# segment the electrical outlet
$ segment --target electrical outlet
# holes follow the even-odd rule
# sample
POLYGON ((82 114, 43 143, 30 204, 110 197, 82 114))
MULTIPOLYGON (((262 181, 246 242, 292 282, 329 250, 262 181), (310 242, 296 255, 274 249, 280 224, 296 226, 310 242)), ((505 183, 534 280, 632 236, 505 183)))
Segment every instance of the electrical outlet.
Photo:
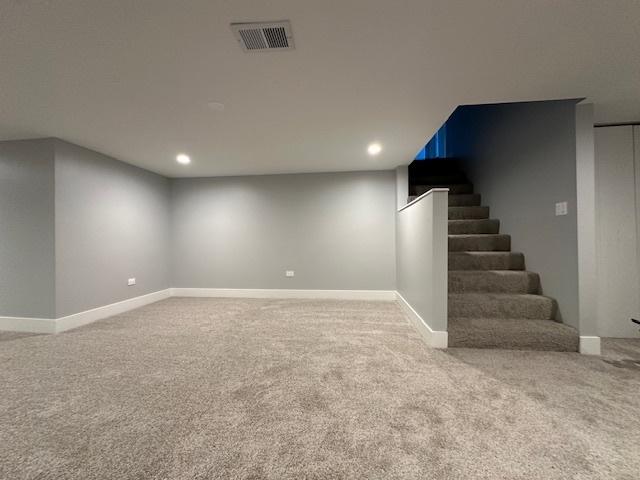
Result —
POLYGON ((136 278, 129 278, 128 281, 128 286, 131 286, 136 285, 136 278))
POLYGON ((295 276, 295 272, 292 270, 289 270, 285 271, 285 276, 288 277, 293 277, 295 276))
POLYGON ((555 215, 558 216, 567 215, 568 213, 568 205, 566 201, 562 202, 559 202, 555 204, 555 215))

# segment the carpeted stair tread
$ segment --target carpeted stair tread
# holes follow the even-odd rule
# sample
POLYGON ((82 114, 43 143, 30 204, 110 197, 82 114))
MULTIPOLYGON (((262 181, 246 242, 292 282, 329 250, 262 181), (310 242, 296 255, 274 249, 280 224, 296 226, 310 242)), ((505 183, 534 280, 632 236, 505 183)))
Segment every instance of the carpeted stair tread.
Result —
POLYGON ((475 293, 451 293, 448 297, 448 313, 450 317, 493 318, 517 318, 551 320, 555 319, 556 311, 556 303, 554 299, 540 295, 522 294, 475 293))
POLYGON ((448 257, 448 266, 449 270, 524 270, 525 266, 524 255, 518 252, 449 252, 448 257))
POLYGON ((414 185, 410 187, 410 195, 421 195, 425 193, 434 188, 449 188, 449 194, 469 194, 473 193, 473 185, 466 183, 461 184, 426 184, 414 185))
POLYGON ((509 235, 501 234, 463 234, 459 235, 448 235, 448 244, 449 252, 484 251, 509 251, 511 247, 511 240, 509 235))
MULTIPOLYGON (((455 206, 481 206, 481 194, 453 194, 449 193, 448 199, 450 207, 455 206)), ((407 203, 409 203, 417 198, 420 195, 410 195, 407 199, 407 203)))
POLYGON ((448 219, 451 220, 476 219, 489 219, 489 206, 448 206, 448 219))
POLYGON ((448 285, 449 293, 504 293, 527 294, 537 294, 539 291, 539 275, 535 272, 500 270, 496 271, 486 270, 484 271, 454 270, 448 272, 448 285))
POLYGON ((496 219, 466 219, 464 220, 448 220, 448 234, 499 234, 500 222, 496 219))
POLYGON ((455 206, 481 206, 481 195, 476 193, 468 194, 453 194, 450 192, 448 197, 449 205, 450 207, 455 206))
POLYGON ((448 321, 448 337, 449 347, 482 348, 494 348, 519 350, 559 351, 574 352, 578 351, 579 343, 579 336, 576 330, 564 324, 550 320, 509 319, 497 318, 462 318, 450 317, 448 321))
POLYGON ((511 252, 511 236, 501 233, 500 219, 490 218, 490 207, 482 205, 481 195, 474 192, 474 186, 460 167, 464 164, 455 159, 414 162, 409 166, 409 202, 433 188, 448 188, 448 291, 449 347, 496 348, 526 350, 567 351, 574 352, 578 350, 578 335, 575 329, 554 321, 557 313, 556 300, 541 295, 540 276, 536 273, 527 271, 523 253, 511 252))

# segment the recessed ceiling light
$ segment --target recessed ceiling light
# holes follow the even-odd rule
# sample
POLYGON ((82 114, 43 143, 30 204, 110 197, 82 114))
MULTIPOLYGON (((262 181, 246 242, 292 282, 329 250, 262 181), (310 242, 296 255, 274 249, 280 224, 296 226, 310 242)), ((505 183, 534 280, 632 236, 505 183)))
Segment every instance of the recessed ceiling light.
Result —
POLYGON ((373 156, 377 155, 381 152, 382 148, 382 146, 378 143, 373 143, 368 146, 367 150, 369 154, 373 156))
POLYGON ((178 154, 176 158, 177 162, 181 164, 186 165, 190 163, 191 161, 190 157, 188 155, 184 154, 178 154))
POLYGON ((216 111, 224 111, 225 107, 226 106, 222 103, 213 101, 211 103, 210 101, 207 105, 211 110, 216 111))

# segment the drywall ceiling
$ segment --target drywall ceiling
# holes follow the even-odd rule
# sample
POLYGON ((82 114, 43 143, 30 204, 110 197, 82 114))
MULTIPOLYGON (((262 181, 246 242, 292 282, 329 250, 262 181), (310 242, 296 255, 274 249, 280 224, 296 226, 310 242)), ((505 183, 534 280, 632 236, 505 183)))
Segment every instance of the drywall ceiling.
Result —
POLYGON ((258 1, 238 0, 143 0, 129 1, 77 0, 54 1, 0 0, 0 139, 56 136, 168 176, 196 176, 384 169, 408 162, 458 104, 468 104, 585 97, 595 103, 598 123, 640 120, 640 0, 562 0, 436 0, 329 0, 317 1, 285 0, 258 1), (295 39, 295 51, 244 53, 228 25, 233 22, 290 19, 295 39), (383 143, 384 151, 376 158, 368 157, 365 146, 373 140, 383 143), (187 152, 194 161, 187 167, 175 163, 176 153, 187 152))

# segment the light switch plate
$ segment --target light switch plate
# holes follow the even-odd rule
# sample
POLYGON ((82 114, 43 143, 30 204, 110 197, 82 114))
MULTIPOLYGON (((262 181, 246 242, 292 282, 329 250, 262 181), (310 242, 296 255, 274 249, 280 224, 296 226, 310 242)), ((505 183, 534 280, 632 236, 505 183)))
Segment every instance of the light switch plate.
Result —
POLYGON ((136 278, 129 278, 128 281, 128 286, 131 286, 136 285, 136 278))
POLYGON ((558 216, 567 215, 568 213, 568 205, 566 201, 562 202, 559 202, 555 204, 555 215, 558 216))
POLYGON ((288 277, 293 277, 295 276, 295 272, 292 270, 289 270, 285 271, 285 276, 288 277))

